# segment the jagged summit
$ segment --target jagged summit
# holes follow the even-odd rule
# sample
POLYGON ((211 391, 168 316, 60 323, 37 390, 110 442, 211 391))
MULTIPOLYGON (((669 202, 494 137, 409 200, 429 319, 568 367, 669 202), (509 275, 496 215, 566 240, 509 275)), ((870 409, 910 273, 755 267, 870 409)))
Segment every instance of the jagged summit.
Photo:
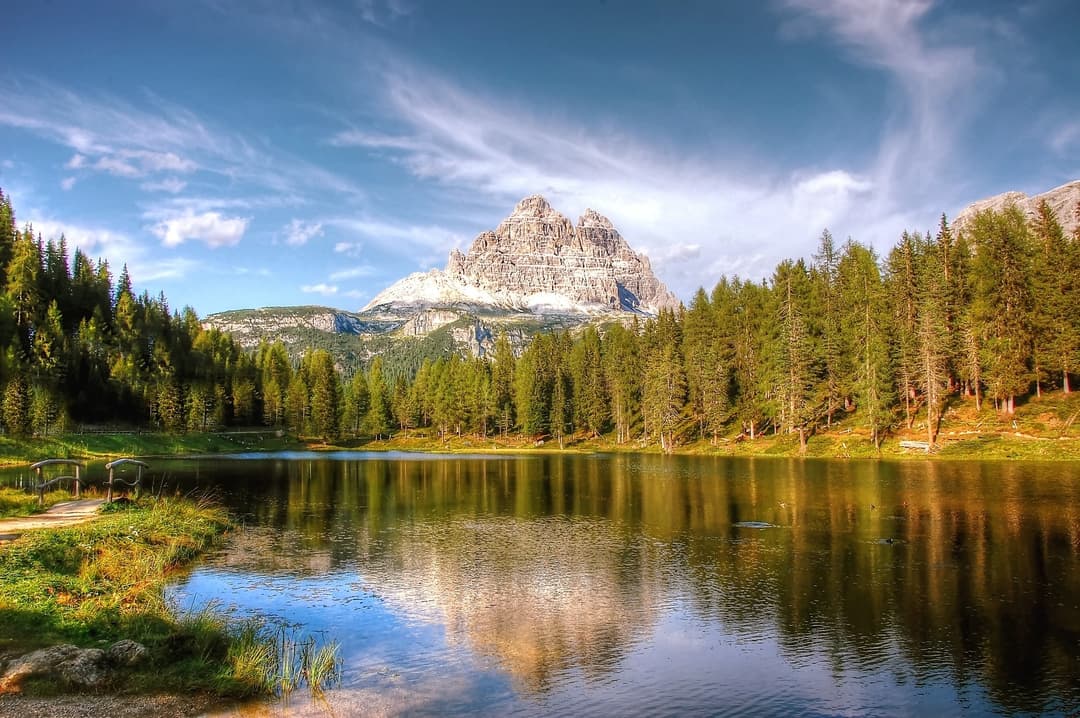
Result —
POLYGON ((1080 223, 1080 180, 1074 180, 1043 193, 1031 196, 1019 191, 1010 191, 971 203, 958 213, 953 221, 954 228, 961 229, 974 220, 976 214, 985 210, 1003 211, 1007 206, 1016 205, 1030 219, 1035 217, 1040 203, 1045 199, 1065 232, 1070 235, 1080 223))
POLYGON ((413 274, 381 292, 362 311, 395 311, 406 307, 481 306, 537 312, 564 312, 590 314, 614 312, 657 313, 661 308, 677 306, 677 299, 656 277, 646 256, 634 252, 608 218, 588 208, 575 225, 551 206, 543 196, 535 195, 522 199, 494 231, 484 231, 475 238, 467 252, 452 250, 445 270, 413 274))

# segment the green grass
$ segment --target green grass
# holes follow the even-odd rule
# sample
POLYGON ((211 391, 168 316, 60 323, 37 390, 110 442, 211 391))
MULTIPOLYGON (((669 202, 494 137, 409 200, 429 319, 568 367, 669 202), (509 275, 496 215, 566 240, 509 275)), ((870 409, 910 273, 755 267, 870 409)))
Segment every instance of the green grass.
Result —
POLYGON ((48 458, 69 458, 80 459, 111 458, 127 456, 166 456, 205 453, 227 453, 258 450, 263 451, 282 450, 299 446, 295 439, 286 435, 279 436, 273 431, 252 433, 197 433, 178 435, 155 433, 74 434, 22 439, 5 436, 0 438, 0 464, 25 464, 48 458))
MULTIPOLYGON (((337 678, 337 644, 316 648, 314 641, 284 640, 256 621, 230 621, 210 605, 196 611, 180 612, 166 601, 164 588, 170 576, 219 543, 231 524, 227 513, 211 501, 186 498, 167 498, 114 506, 94 521, 69 528, 31 531, 0 549, 0 655, 14 655, 62 642, 87 647, 103 647, 123 638, 137 640, 149 648, 150 660, 120 676, 108 689, 119 692, 203 691, 224 696, 280 694, 306 684, 317 692, 337 678)), ((25 691, 48 695, 63 688, 46 680, 37 680, 23 686, 25 691)))
POLYGON ((60 490, 45 492, 43 504, 39 507, 37 493, 28 493, 21 489, 6 487, 0 487, 0 518, 28 516, 43 512, 53 505, 63 501, 71 500, 73 497, 68 491, 60 490))

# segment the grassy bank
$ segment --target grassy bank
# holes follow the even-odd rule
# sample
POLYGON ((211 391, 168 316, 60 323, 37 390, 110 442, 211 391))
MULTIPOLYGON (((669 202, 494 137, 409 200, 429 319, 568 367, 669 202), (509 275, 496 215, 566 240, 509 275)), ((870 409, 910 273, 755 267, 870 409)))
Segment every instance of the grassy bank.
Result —
POLYGON ((5 487, 0 487, 0 518, 28 516, 43 512, 53 505, 62 501, 70 500, 72 496, 68 491, 60 490, 47 492, 44 496, 44 503, 39 507, 37 495, 26 492, 20 489, 5 487))
MULTIPOLYGON (((809 438, 805 456, 818 458, 973 459, 1055 461, 1080 461, 1080 391, 1068 395, 1056 393, 1033 399, 1018 407, 1013 416, 997 412, 988 401, 978 410, 972 398, 954 397, 946 410, 937 439, 938 446, 932 454, 901 446, 904 441, 925 442, 927 437, 925 421, 918 417, 909 428, 901 421, 879 448, 875 447, 870 436, 857 415, 845 418, 841 415, 828 429, 821 429, 809 438)), ((458 453, 532 453, 560 451, 557 441, 518 436, 437 436, 428 431, 412 431, 390 439, 335 447, 314 447, 458 453)), ((744 435, 722 434, 714 440, 688 440, 676 447, 674 453, 700 455, 796 457, 801 453, 796 435, 766 433, 751 440, 744 435)), ((660 453, 660 447, 635 441, 619 444, 610 436, 595 437, 580 434, 565 438, 561 451, 579 453, 598 452, 660 453)))
POLYGON ((0 436, 0 465, 7 465, 31 463, 48 458, 104 459, 128 456, 148 457, 208 453, 230 453, 256 450, 263 451, 284 450, 301 446, 293 437, 273 431, 264 432, 198 433, 176 435, 153 433, 128 433, 70 434, 22 439, 0 436))
MULTIPOLYGON (((116 507, 91 523, 69 528, 31 532, 0 549, 0 656, 12 656, 63 642, 85 647, 103 647, 121 639, 134 639, 149 648, 149 658, 141 665, 118 676, 107 689, 114 692, 181 692, 200 691, 226 696, 265 694, 284 688, 285 677, 296 684, 312 664, 326 672, 336 665, 312 645, 301 663, 282 665, 277 636, 256 622, 230 623, 210 609, 180 616, 165 602, 164 589, 169 576, 218 543, 231 525, 224 510, 211 503, 184 499, 166 499, 116 507)), ((24 686, 28 692, 48 693, 60 687, 41 681, 24 686)))

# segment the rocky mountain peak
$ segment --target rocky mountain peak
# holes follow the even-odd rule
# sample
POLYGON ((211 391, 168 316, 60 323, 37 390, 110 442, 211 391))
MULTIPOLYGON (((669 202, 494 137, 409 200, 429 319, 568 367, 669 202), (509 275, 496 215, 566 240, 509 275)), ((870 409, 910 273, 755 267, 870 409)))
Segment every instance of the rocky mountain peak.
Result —
POLYGON ((509 218, 522 216, 537 217, 548 215, 554 211, 549 203, 542 195, 536 194, 524 198, 515 205, 514 209, 509 218))
POLYGON ((600 214, 591 208, 587 208, 578 221, 578 227, 598 227, 606 229, 614 229, 612 222, 606 217, 600 214))
POLYGON ((957 214, 952 223, 954 229, 962 230, 971 223, 979 212, 989 210, 999 212, 1010 206, 1015 205, 1030 219, 1035 218, 1040 203, 1045 200, 1068 236, 1080 225, 1080 180, 1076 180, 1037 195, 1030 196, 1018 191, 1010 191, 974 202, 966 207, 957 214))
POLYGON ((419 303, 410 297, 423 293, 423 306, 439 306, 442 294, 453 295, 453 301, 543 312, 628 312, 655 313, 661 308, 678 306, 677 299, 655 276, 646 257, 633 251, 608 218, 589 208, 575 225, 538 194, 522 199, 494 231, 480 232, 467 251, 451 250, 446 269, 436 277, 406 278, 383 292, 370 303, 367 308, 419 303), (429 288, 421 292, 418 282, 429 288))

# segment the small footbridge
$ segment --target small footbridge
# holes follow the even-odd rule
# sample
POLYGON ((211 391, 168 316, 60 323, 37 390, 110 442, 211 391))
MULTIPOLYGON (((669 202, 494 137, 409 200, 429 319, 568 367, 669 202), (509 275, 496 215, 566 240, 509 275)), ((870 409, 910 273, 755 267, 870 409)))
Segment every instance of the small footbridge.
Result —
MULTIPOLYGON (((37 493, 39 505, 43 505, 46 490, 66 483, 73 488, 75 498, 80 499, 83 488, 94 483, 84 476, 85 463, 71 459, 48 459, 34 463, 30 467, 35 473, 35 480, 31 488, 37 493), (61 474, 47 478, 47 471, 59 467, 61 474)), ((142 486, 144 469, 149 469, 149 464, 132 458, 120 458, 105 464, 108 478, 100 482, 107 490, 106 501, 112 502, 115 488, 125 493, 131 488, 137 499, 142 486)))

